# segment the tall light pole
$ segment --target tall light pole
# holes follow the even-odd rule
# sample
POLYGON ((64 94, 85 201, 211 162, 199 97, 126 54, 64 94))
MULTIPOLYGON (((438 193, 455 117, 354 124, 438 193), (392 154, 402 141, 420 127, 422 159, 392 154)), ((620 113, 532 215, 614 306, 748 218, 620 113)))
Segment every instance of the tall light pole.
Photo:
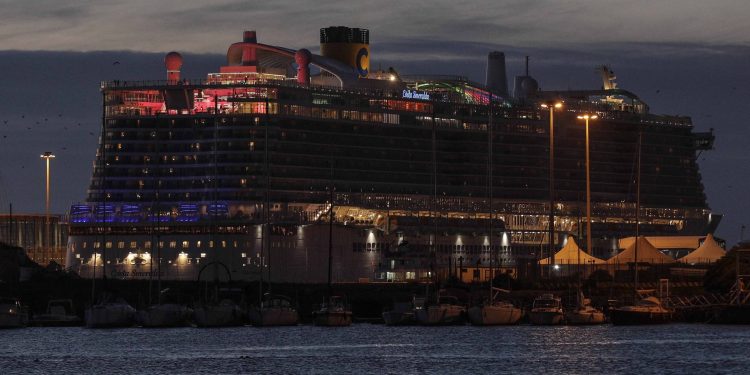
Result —
POLYGON ((541 104, 541 108, 549 109, 549 206, 549 216, 548 220, 549 240, 548 249, 550 256, 550 264, 554 266, 555 264, 554 239, 554 110, 557 109, 562 108, 562 102, 548 102, 541 104))
MULTIPOLYGON (((49 248, 50 242, 50 160, 56 157, 52 152, 46 151, 39 157, 46 160, 46 179, 45 220, 45 245, 49 248)), ((44 258, 45 251, 43 246, 43 250, 42 258, 44 258)))
POLYGON ((592 254, 591 227, 591 204, 590 181, 590 162, 589 131, 589 120, 595 120, 599 117, 594 114, 585 114, 577 116, 577 118, 585 120, 585 147, 586 169, 586 201, 587 223, 587 250, 589 254, 592 254))

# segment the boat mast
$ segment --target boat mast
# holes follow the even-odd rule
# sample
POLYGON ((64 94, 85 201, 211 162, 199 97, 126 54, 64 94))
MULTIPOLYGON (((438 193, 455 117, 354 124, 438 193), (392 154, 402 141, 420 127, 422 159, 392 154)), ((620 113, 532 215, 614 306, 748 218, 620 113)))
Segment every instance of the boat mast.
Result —
MULTIPOLYGON (((431 262, 434 269, 434 264, 437 260, 436 248, 437 236, 437 218, 438 214, 437 209, 437 168, 436 145, 436 124, 435 113, 436 115, 435 101, 432 104, 432 119, 431 140, 432 184, 433 184, 432 211, 431 215, 433 227, 433 233, 431 257, 432 258, 431 262)), ((437 278, 437 275, 431 275, 430 279, 437 278)), ((449 254, 449 259, 453 255, 449 254)), ((448 270, 450 275, 450 267, 448 270)), ((430 272, 434 272, 432 268, 430 272)))
POLYGON ((493 300, 494 267, 494 262, 493 262, 495 255, 492 244, 493 236, 493 155, 493 97, 492 92, 490 92, 489 99, 489 116, 487 133, 488 131, 488 164, 487 171, 488 175, 487 180, 488 202, 489 224, 489 238, 488 242, 490 259, 489 263, 490 271, 489 296, 489 303, 492 304, 493 300))
MULTIPOLYGON (((265 244, 267 256, 267 260, 269 289, 270 293, 272 284, 271 277, 271 260, 270 237, 270 206, 269 208, 270 200, 269 194, 270 177, 269 146, 268 130, 269 124, 269 116, 268 112, 269 106, 268 97, 266 94, 265 107, 264 146, 264 153, 265 191, 264 213, 265 219, 264 228, 262 232, 263 240, 265 244)), ((262 277, 262 271, 261 273, 261 279, 262 277)))
POLYGON ((330 299, 332 287, 332 243, 334 212, 334 187, 333 180, 334 176, 333 153, 332 148, 330 151, 330 158, 329 162, 330 166, 329 197, 330 204, 329 215, 329 225, 328 248, 328 265, 327 284, 329 296, 330 299))
POLYGON ((637 294, 638 286, 638 243, 640 234, 639 229, 640 207, 640 199, 641 177, 641 159, 642 137, 642 130, 639 130, 637 148, 637 162, 636 185, 636 210, 635 214, 636 228, 636 233, 634 253, 635 266, 634 279, 634 285, 637 294))

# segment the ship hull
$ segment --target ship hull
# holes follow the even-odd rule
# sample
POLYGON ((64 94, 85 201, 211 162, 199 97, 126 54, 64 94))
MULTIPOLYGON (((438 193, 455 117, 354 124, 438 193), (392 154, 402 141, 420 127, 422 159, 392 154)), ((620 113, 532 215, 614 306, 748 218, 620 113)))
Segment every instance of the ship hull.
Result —
POLYGON ((352 313, 348 311, 333 311, 331 312, 317 312, 314 317, 314 323, 316 326, 333 327, 337 327, 350 326, 352 323, 352 313))
POLYGON ((280 309, 276 308, 265 308, 263 309, 254 309, 250 311, 249 316, 250 323, 254 326, 262 327, 279 326, 293 326, 299 324, 299 316, 297 310, 285 308, 280 309))
POLYGON ((124 304, 104 304, 102 305, 95 305, 86 310, 85 315, 85 319, 86 327, 91 328, 121 328, 134 326, 135 320, 135 310, 130 305, 124 304))
POLYGON ((530 323, 534 325, 559 325, 563 323, 564 319, 564 314, 560 311, 532 311, 529 315, 530 323))
POLYGON ((663 324, 670 323, 672 320, 672 313, 667 311, 657 312, 625 311, 618 309, 613 309, 611 313, 611 321, 613 325, 640 325, 663 324))

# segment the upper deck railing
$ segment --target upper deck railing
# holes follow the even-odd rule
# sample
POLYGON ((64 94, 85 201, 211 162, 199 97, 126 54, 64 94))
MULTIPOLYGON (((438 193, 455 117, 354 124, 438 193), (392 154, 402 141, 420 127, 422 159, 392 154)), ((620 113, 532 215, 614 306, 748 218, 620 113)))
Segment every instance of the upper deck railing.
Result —
MULTIPOLYGON (((330 93, 355 95, 378 99, 399 99, 434 103, 483 105, 469 102, 464 95, 454 92, 429 92, 430 98, 426 100, 404 98, 403 91, 408 88, 401 87, 389 89, 370 87, 347 87, 312 84, 308 85, 301 85, 294 79, 260 79, 254 78, 241 81, 222 81, 216 78, 210 79, 183 79, 178 81, 154 80, 120 81, 122 80, 101 81, 101 90, 161 90, 167 88, 203 88, 208 89, 237 88, 259 86, 275 88, 288 88, 308 90, 318 93, 330 93)), ((566 101, 567 109, 574 112, 597 112, 602 119, 626 121, 663 126, 692 127, 692 122, 689 117, 646 114, 617 110, 609 107, 603 103, 574 100, 566 101)), ((543 116, 542 111, 534 106, 532 102, 513 106, 527 113, 534 113, 533 118, 539 119, 543 116)), ((502 98, 498 98, 498 105, 505 106, 509 105, 502 98)), ((408 82, 412 82, 420 76, 409 76, 408 82)), ((465 80, 465 77, 455 76, 445 76, 455 79, 465 80)), ((436 76, 425 76, 434 80, 436 76)))

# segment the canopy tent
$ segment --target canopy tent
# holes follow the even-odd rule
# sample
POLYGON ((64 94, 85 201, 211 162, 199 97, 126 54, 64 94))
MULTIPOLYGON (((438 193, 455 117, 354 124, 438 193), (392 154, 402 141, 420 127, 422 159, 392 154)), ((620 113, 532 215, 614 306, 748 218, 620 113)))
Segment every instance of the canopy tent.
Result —
POLYGON ((687 255, 677 260, 680 262, 692 264, 703 264, 715 262, 726 254, 725 250, 721 248, 715 240, 712 234, 708 234, 703 243, 698 248, 687 255))
POLYGON ((612 264, 622 263, 622 264, 635 262, 635 257, 636 245, 637 243, 638 259, 638 263, 673 263, 676 261, 671 257, 664 254, 655 248, 645 237, 641 236, 623 251, 606 262, 612 264))
MULTIPOLYGON (((658 249, 695 249, 700 246, 700 242, 704 237, 702 236, 646 236, 645 239, 654 247, 658 249)), ((624 249, 629 247, 634 243, 635 237, 626 237, 619 240, 619 248, 624 249)))
MULTIPOLYGON (((574 237, 569 236, 565 245, 562 249, 555 254, 555 264, 565 265, 570 264, 603 264, 607 262, 603 260, 590 255, 579 248, 575 241, 574 237)), ((550 264, 551 258, 546 258, 539 261, 541 265, 546 265, 550 264)))

